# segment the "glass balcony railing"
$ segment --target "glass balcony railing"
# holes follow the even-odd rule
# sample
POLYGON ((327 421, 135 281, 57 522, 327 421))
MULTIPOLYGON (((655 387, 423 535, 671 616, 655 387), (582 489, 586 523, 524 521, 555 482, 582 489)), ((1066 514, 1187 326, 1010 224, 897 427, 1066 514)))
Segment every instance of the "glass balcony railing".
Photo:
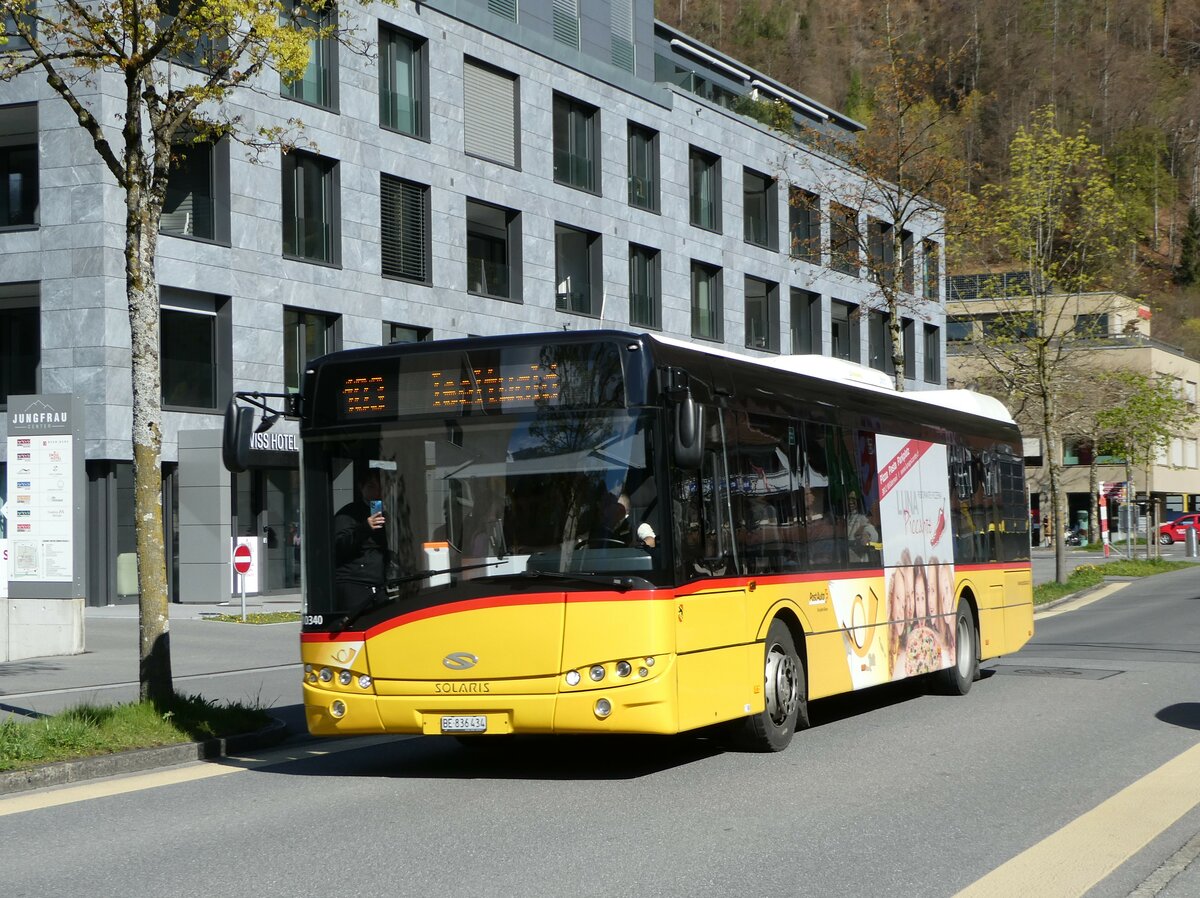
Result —
POLYGON ((595 191, 595 166, 593 160, 588 156, 576 154, 557 149, 554 153, 554 175, 555 181, 580 189, 590 191, 595 191))

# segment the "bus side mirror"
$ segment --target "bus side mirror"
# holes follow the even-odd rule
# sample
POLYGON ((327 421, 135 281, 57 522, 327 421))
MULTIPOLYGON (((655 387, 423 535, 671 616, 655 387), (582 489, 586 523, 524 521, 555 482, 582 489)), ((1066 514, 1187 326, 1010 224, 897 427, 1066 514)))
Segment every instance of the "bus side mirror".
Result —
POLYGON ((254 429, 254 411, 252 407, 238 406, 235 397, 231 397, 225 413, 222 442, 222 459, 226 468, 233 473, 242 473, 248 468, 248 453, 251 435, 254 429))
POLYGON ((701 467, 704 449, 704 407, 697 405, 689 391, 676 401, 674 409, 674 419, 673 450, 675 463, 681 468, 689 470, 697 470, 701 467))

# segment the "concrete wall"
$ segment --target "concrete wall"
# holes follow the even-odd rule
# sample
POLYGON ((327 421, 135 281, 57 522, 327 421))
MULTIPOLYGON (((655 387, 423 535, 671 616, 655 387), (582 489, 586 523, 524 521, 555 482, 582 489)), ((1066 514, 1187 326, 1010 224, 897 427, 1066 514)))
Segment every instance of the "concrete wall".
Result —
POLYGON ((221 462, 221 431, 201 430, 179 432, 179 483, 177 512, 179 521, 179 601, 184 602, 216 603, 231 600, 231 495, 229 487, 230 475, 221 462))
POLYGON ((78 654, 84 652, 84 599, 20 599, 0 598, 0 662, 52 656, 78 654))

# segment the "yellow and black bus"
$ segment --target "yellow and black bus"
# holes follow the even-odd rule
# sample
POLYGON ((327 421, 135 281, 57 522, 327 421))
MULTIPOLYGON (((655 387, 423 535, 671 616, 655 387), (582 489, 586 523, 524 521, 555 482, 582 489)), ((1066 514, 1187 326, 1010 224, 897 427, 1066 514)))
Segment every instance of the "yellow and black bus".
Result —
POLYGON ((967 693, 983 659, 1015 651, 1033 634, 1027 503, 1019 432, 1000 402, 967 391, 896 392, 865 368, 822 357, 746 358, 645 334, 595 330, 484 337, 343 351, 312 362, 291 412, 300 416, 305 596, 301 642, 307 723, 313 734, 446 733, 475 740, 511 733, 675 733, 721 724, 747 749, 781 750, 808 721, 808 701, 914 676, 927 676, 951 694, 967 693), (367 544, 369 560, 352 557, 367 544))

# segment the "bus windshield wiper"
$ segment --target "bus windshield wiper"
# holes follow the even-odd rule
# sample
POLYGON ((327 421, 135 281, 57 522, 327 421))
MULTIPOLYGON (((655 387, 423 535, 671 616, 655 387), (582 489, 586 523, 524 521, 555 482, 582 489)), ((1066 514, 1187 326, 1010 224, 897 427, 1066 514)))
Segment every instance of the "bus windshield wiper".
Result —
POLYGON ((438 574, 452 574, 470 570, 494 566, 505 563, 504 561, 494 561, 436 570, 425 571, 399 578, 394 578, 387 581, 387 590, 382 594, 375 597, 343 615, 340 625, 335 629, 339 632, 345 630, 363 616, 398 599, 398 591, 393 588, 406 583, 421 581, 438 574))

